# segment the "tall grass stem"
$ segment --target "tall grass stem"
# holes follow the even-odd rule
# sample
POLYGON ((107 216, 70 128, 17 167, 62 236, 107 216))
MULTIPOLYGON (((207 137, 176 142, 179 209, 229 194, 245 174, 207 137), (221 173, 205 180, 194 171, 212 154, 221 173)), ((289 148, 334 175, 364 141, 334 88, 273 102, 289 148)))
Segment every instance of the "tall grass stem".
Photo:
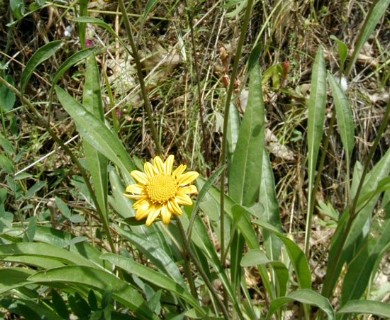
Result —
POLYGON ((119 5, 122 15, 128 38, 131 48, 132 53, 136 67, 137 73, 138 78, 142 96, 144 101, 144 105, 148 118, 149 128, 151 132, 152 138, 156 146, 157 154, 162 155, 162 150, 159 138, 158 137, 157 130, 154 124, 153 119, 153 114, 151 104, 147 92, 143 75, 142 71, 142 67, 139 54, 135 44, 134 38, 132 33, 131 26, 123 0, 119 0, 119 5))

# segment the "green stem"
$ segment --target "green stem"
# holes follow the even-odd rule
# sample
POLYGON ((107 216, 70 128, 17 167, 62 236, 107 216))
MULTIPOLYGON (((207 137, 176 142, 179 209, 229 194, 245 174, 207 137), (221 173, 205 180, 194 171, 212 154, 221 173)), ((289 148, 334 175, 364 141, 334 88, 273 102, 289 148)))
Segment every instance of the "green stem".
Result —
POLYGON ((177 223, 183 240, 183 244, 185 249, 199 273, 203 280, 206 285, 220 308, 221 312, 222 312, 225 319, 230 319, 227 309, 224 304, 220 299, 215 289, 207 275, 198 261, 197 257, 196 256, 192 250, 189 242, 187 242, 186 235, 186 233, 182 224, 180 220, 178 218, 177 223))
MULTIPOLYGON (((179 249, 181 252, 184 262, 184 268, 189 285, 192 294, 194 298, 198 300, 199 298, 197 293, 195 284, 194 279, 191 273, 190 256, 190 254, 188 250, 188 246, 183 245, 185 246, 180 246, 179 249)), ((179 219, 178 221, 178 225, 181 236, 183 240, 183 242, 187 243, 186 233, 185 232, 182 224, 179 219)))
MULTIPOLYGON (((200 122, 202 133, 202 145, 204 152, 205 163, 209 163, 210 158, 209 153, 209 148, 207 147, 208 137, 205 124, 204 117, 204 106, 202 100, 200 73, 198 60, 198 56, 196 50, 194 30, 193 23, 193 19, 190 12, 189 7, 187 12, 190 30, 190 34, 193 56, 197 87, 197 96, 199 107, 199 114, 200 122)), ((207 175, 209 175, 209 168, 206 168, 207 175)), ((187 8, 187 2, 186 5, 187 8)))
POLYGON ((116 252, 114 244, 110 233, 109 226, 106 220, 104 215, 101 210, 88 176, 85 170, 77 158, 70 149, 56 134, 51 128, 49 123, 42 117, 38 111, 30 101, 22 95, 20 91, 15 87, 8 83, 5 79, 0 76, 0 83, 6 87, 13 92, 20 100, 22 104, 26 106, 31 115, 32 119, 39 125, 45 128, 51 137, 65 152, 68 155, 78 168, 82 176, 87 187, 100 219, 103 225, 103 228, 107 236, 110 248, 112 252, 116 252))
POLYGON ((138 50, 136 47, 130 23, 125 6, 123 0, 119 0, 119 6, 122 14, 123 20, 125 26, 128 39, 130 43, 132 55, 134 59, 136 66, 137 74, 141 91, 141 94, 143 98, 145 107, 149 122, 149 126, 151 133, 153 139, 155 143, 157 151, 157 154, 162 155, 162 149, 158 137, 157 131, 153 121, 153 117, 152 108, 148 96, 143 75, 142 71, 142 67, 139 54, 138 55, 138 50))

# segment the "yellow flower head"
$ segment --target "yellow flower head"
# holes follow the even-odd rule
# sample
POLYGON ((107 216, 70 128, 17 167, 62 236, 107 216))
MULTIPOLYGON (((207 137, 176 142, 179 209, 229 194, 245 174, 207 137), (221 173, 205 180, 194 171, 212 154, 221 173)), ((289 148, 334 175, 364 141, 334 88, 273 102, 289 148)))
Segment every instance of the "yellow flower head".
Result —
POLYGON ((191 184, 199 175, 196 171, 183 172, 187 169, 185 165, 181 165, 172 171, 174 160, 174 156, 170 155, 164 163, 158 155, 153 159, 153 163, 147 161, 144 165, 144 172, 136 170, 132 171, 131 175, 138 183, 127 186, 125 196, 131 199, 137 200, 132 207, 136 210, 135 219, 140 220, 147 218, 146 225, 150 226, 159 216, 165 224, 169 224, 173 213, 178 216, 182 214, 181 205, 191 205, 192 201, 188 194, 197 194, 197 187, 191 184))

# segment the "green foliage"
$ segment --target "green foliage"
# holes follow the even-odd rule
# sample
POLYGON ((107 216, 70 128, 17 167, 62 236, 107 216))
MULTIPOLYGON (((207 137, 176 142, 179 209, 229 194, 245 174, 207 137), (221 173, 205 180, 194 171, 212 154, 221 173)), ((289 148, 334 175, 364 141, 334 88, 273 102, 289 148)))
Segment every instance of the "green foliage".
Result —
MULTIPOLYGON (((113 106, 115 98, 106 73, 103 86, 100 73, 105 72, 100 54, 113 48, 111 44, 101 49, 85 49, 89 25, 99 26, 121 46, 127 58, 130 51, 135 61, 140 54, 133 42, 130 50, 109 23, 89 15, 88 1, 80 1, 68 8, 83 17, 75 17, 82 50, 69 53, 69 41, 55 40, 47 41, 31 55, 20 75, 20 85, 12 74, 0 75, 0 110, 2 125, 0 136, 0 175, 3 180, 0 194, 0 310, 30 319, 159 319, 285 319, 288 315, 304 319, 353 319, 364 314, 390 318, 389 304, 373 299, 374 280, 388 251, 390 240, 390 151, 378 148, 387 129, 390 111, 390 101, 386 107, 382 123, 362 165, 356 158, 359 125, 354 121, 354 102, 333 74, 350 74, 359 53, 388 6, 389 1, 375 1, 365 19, 350 61, 346 43, 335 38, 341 70, 327 70, 324 45, 318 47, 312 66, 309 99, 284 88, 290 67, 280 62, 270 65, 262 78, 263 49, 268 54, 271 46, 254 46, 244 67, 242 87, 248 88, 248 98, 244 114, 240 114, 237 99, 232 98, 235 87, 248 27, 254 4, 263 6, 265 26, 273 26, 272 18, 288 16, 279 1, 267 16, 267 4, 257 1, 233 1, 226 2, 227 19, 237 18, 243 25, 235 53, 235 59, 226 92, 213 88, 213 94, 223 96, 225 109, 222 137, 222 156, 215 168, 208 162, 201 171, 212 168, 214 173, 197 180, 198 193, 195 203, 167 226, 158 221, 149 227, 136 220, 132 202, 123 195, 127 185, 134 183, 129 171, 142 169, 142 163, 128 154, 138 154, 136 146, 124 144, 124 131, 130 135, 141 127, 126 127, 135 117, 145 124, 146 113, 150 121, 143 133, 150 152, 159 152, 161 142, 167 153, 174 152, 187 137, 179 128, 174 134, 180 142, 174 145, 164 135, 164 116, 176 113, 175 105, 160 106, 149 101, 163 87, 148 84, 141 93, 145 106, 136 105, 125 121, 106 117, 103 96, 108 95, 113 106), (275 95, 291 98, 288 108, 278 110, 278 114, 300 112, 303 120, 290 131, 299 132, 298 144, 307 163, 307 169, 298 161, 304 182, 295 186, 307 211, 296 218, 299 232, 305 229, 304 235, 286 231, 286 210, 283 203, 283 178, 274 176, 278 166, 291 166, 288 162, 277 162, 273 153, 267 150, 266 128, 269 102, 275 95), (45 130, 75 166, 60 179, 53 183, 47 171, 33 174, 20 171, 20 162, 32 153, 21 145, 14 124, 18 108, 45 130), (324 180, 328 179, 326 159, 334 156, 335 150, 341 150, 338 176, 344 202, 342 207, 326 192, 320 192, 324 180), (56 61, 59 55, 63 56, 54 73, 41 76, 52 85, 44 108, 39 106, 39 95, 28 97, 30 82, 49 61, 56 61), (56 124, 56 108, 64 110, 74 123, 82 143, 68 147, 58 133, 63 124, 56 124), (325 253, 312 247, 314 225, 331 236, 325 253), (82 93, 72 90, 64 79, 75 69, 80 74, 82 93), (325 274, 324 280, 316 278, 317 262, 325 274), (162 134, 158 141, 153 131, 156 124, 162 134), (334 113, 329 121, 326 117, 327 109, 334 113)), ((49 4, 39 0, 27 9, 24 2, 10 1, 12 18, 22 21, 28 14, 49 4)), ((136 20, 144 29, 151 16, 161 7, 158 1, 150 0, 136 20)), ((197 56, 189 58, 184 44, 180 49, 188 68, 201 80, 197 56)), ((310 10, 312 20, 304 22, 308 29, 318 17, 312 2, 310 10)), ((176 117, 185 123, 198 114, 187 113, 176 117)), ((188 127, 189 136, 197 137, 198 123, 188 127)), ((142 85, 144 71, 136 61, 138 80, 142 85)), ((319 18, 329 15, 328 7, 318 8, 319 18)), ((204 154, 183 155, 182 160, 197 157, 208 160, 204 154)), ((123 23, 132 30, 129 16, 122 14, 123 23)), ((205 112, 204 123, 211 122, 212 116, 205 112)), ((229 74, 230 68, 228 62, 223 66, 225 75, 229 74)), ((205 129, 200 140, 208 136, 205 129)))

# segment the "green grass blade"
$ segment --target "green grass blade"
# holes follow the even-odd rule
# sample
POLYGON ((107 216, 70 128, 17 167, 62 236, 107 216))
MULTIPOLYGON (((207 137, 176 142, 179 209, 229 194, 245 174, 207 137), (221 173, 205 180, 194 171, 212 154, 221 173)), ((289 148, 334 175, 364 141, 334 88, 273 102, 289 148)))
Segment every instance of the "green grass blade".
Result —
POLYGON ((59 100, 67 112, 68 112, 75 122, 82 137, 86 140, 98 151, 120 168, 123 173, 136 169, 123 145, 119 139, 99 120, 95 116, 89 112, 79 103, 75 99, 62 89, 60 87, 56 86, 55 90, 59 100))
POLYGON ((174 281, 166 276, 143 265, 136 262, 132 259, 117 255, 113 254, 105 254, 101 257, 107 260, 118 267, 147 281, 154 285, 169 291, 175 294, 180 297, 198 311, 202 316, 206 316, 205 310, 200 306, 198 302, 188 291, 188 289, 178 284, 174 281))
POLYGON ((317 162, 319 151, 323 135, 324 127, 326 100, 326 72, 323 54, 323 49, 319 47, 313 66, 311 81, 311 90, 308 108, 308 131, 307 135, 308 145, 308 209, 306 218, 305 233, 305 253, 307 254, 309 250, 311 231, 312 218, 314 206, 315 196, 313 193, 317 162))
POLYGON ((77 288, 84 286, 89 289, 92 288, 96 289, 102 292, 102 293, 107 291, 107 289, 111 290, 114 299, 126 306, 136 314, 138 318, 147 320, 152 319, 157 320, 158 318, 147 306, 146 302, 138 291, 133 288, 128 284, 114 275, 102 270, 97 269, 84 266, 68 266, 64 267, 38 272, 27 279, 33 283, 40 283, 48 286, 59 283, 69 285, 73 285, 77 288))
MULTIPOLYGON (((103 216, 104 221, 102 223, 106 224, 108 229, 108 215, 107 206, 108 184, 108 178, 107 167, 108 163, 107 158, 97 151, 91 144, 84 140, 83 143, 88 169, 90 173, 97 201, 103 216)), ((101 125, 104 126, 104 113, 100 87, 100 79, 98 67, 96 61, 95 56, 91 56, 87 61, 84 89, 83 92, 83 105, 87 111, 94 115, 96 119, 101 121, 101 125)))
POLYGON ((22 94, 24 92, 27 84, 37 66, 54 55, 57 50, 61 47, 63 42, 61 40, 57 40, 48 43, 40 48, 35 52, 27 63, 22 73, 21 78, 20 86, 22 94))
POLYGON ((262 160, 262 155, 264 147, 264 105, 262 93, 260 68, 256 59, 252 56, 252 60, 250 63, 250 70, 249 93, 247 106, 243 120, 241 125, 237 143, 233 156, 232 163, 230 168, 229 185, 229 194, 236 203, 250 207, 257 201, 258 197, 261 178, 262 160))
POLYGON ((316 292, 310 289, 303 289, 292 292, 284 297, 278 298, 272 301, 266 319, 271 319, 271 317, 275 312, 288 303, 293 302, 291 301, 296 301, 300 302, 304 304, 314 305, 318 307, 326 313, 328 319, 331 320, 335 319, 335 314, 331 304, 330 304, 329 300, 316 292))
POLYGON ((73 20, 79 23, 89 23, 97 25, 103 28, 116 38, 118 37, 116 33, 112 27, 108 24, 102 20, 94 17, 87 17, 83 16, 81 17, 77 17, 73 20))
POLYGON ((390 0, 376 0, 372 5, 368 14, 367 15, 363 25, 357 38, 357 41, 354 47, 354 51, 353 52, 352 57, 347 67, 346 72, 347 77, 350 73, 364 44, 372 33, 375 27, 388 8, 390 3, 390 0))
POLYGON ((363 300, 352 300, 347 302, 344 306, 337 311, 337 315, 342 314, 355 314, 359 315, 366 314, 370 314, 390 319, 390 304, 382 302, 377 301, 363 300))

